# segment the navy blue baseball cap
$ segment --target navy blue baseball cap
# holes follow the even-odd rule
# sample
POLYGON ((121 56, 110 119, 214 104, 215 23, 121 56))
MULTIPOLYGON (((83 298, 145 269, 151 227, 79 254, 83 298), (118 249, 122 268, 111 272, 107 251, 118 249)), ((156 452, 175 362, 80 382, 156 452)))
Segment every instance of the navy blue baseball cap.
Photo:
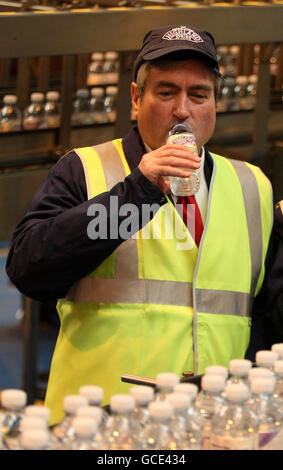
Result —
POLYGON ((219 65, 217 57, 214 38, 211 33, 189 26, 177 25, 175 26, 166 26, 150 30, 144 37, 143 44, 136 58, 134 65, 134 81, 136 81, 138 71, 141 65, 145 62, 160 58, 166 56, 171 57, 172 53, 184 53, 188 53, 188 58, 199 58, 206 61, 220 77, 219 65))

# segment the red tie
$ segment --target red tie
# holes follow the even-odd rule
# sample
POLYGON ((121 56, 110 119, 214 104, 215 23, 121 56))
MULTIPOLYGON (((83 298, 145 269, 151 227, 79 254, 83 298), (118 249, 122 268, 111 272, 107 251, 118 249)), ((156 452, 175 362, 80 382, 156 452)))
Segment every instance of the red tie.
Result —
POLYGON ((197 245, 199 246, 203 230, 203 224, 201 214, 198 205, 194 196, 182 196, 178 198, 177 203, 182 204, 183 208, 183 220, 189 230, 197 245))

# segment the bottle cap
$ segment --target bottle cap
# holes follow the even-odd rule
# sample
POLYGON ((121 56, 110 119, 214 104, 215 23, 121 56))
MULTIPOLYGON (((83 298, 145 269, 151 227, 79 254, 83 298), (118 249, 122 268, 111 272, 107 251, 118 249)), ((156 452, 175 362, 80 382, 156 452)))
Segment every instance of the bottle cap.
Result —
POLYGON ((117 395, 112 395, 110 401, 110 405, 111 411, 118 412, 129 412, 133 410, 135 406, 135 400, 133 396, 129 394, 115 394, 117 395))
POLYGON ((106 93, 107 95, 111 95, 112 96, 117 95, 118 91, 118 87, 116 86, 110 86, 106 87, 106 93))
POLYGON ((98 97, 100 97, 104 96, 104 89, 100 87, 93 87, 90 92, 91 94, 91 96, 98 97))
POLYGON ((50 409, 44 406, 40 405, 29 405, 25 407, 24 414, 27 417, 39 417, 45 419, 45 420, 48 424, 50 417, 50 409))
POLYGON ((88 401, 84 396, 80 395, 68 395, 64 397, 63 403, 64 411, 68 414, 75 414, 78 408, 84 406, 88 405, 88 401))
POLYGON ((168 372, 162 372, 164 373, 159 373, 156 377, 156 386, 159 387, 172 387, 181 381, 178 375, 174 373, 168 372))
POLYGON ((252 362, 246 359, 232 359, 229 363, 229 370, 232 375, 247 376, 252 366, 252 362))
POLYGON ((104 57, 104 54, 101 52, 93 52, 91 55, 91 60, 94 61, 102 61, 104 57))
POLYGON ((151 416, 158 419, 168 419, 172 416, 173 412, 173 408, 170 404, 169 402, 163 401, 153 401, 148 405, 148 409, 150 416, 151 416))
POLYGON ((40 92, 33 92, 32 94, 31 92, 30 98, 32 102, 43 102, 44 100, 44 94, 40 92))
POLYGON ((137 385, 130 388, 130 394, 134 397, 137 405, 146 405, 152 401, 154 397, 154 390, 152 387, 148 386, 141 386, 137 385))
POLYGON ((262 394, 260 393, 268 394, 272 394, 274 390, 275 384, 274 380, 270 377, 256 377, 251 380, 251 384, 250 386, 252 393, 257 394, 262 394))
POLYGON ((88 89, 80 89, 76 90, 76 97, 79 98, 87 98, 89 97, 89 93, 88 89))
POLYGON ((278 361, 278 355, 275 351, 267 350, 261 350, 256 352, 256 357, 255 357, 257 365, 265 367, 273 367, 274 364, 277 359, 278 361))
POLYGON ((47 447, 49 442, 49 435, 47 430, 39 429, 27 429, 21 436, 20 440, 21 444, 25 449, 32 450, 38 450, 43 449, 47 447))
POLYGON ((102 408, 101 408, 97 406, 85 406, 78 408, 76 414, 77 417, 89 417, 96 420, 96 421, 100 423, 102 419, 102 408))
POLYGON ((118 58, 118 53, 115 51, 107 51, 104 56, 105 60, 117 60, 118 58))
POLYGON ((238 45, 232 45, 234 46, 230 46, 230 51, 233 56, 237 56, 239 53, 240 49, 238 45))
POLYGON ((243 75, 240 75, 235 78, 235 83, 241 85, 243 85, 247 84, 248 80, 248 77, 243 75))
POLYGON ((96 432, 98 423, 93 419, 89 417, 77 417, 73 419, 72 424, 75 434, 85 438, 90 437, 96 432))
POLYGON ((8 94, 3 97, 3 102, 6 104, 16 104, 18 100, 17 96, 16 95, 8 94))
POLYGON ((27 402, 27 395, 25 391, 16 389, 7 389, 2 391, 1 396, 1 402, 3 407, 9 409, 18 410, 24 408, 27 402))
POLYGON ((248 82, 254 84, 256 84, 258 81, 258 76, 255 74, 253 74, 248 77, 248 82))
POLYGON ((196 384, 190 383, 179 383, 175 385, 173 390, 177 393, 184 393, 189 395, 192 396, 192 399, 195 399, 198 393, 198 387, 196 384))
POLYGON ((191 404, 192 398, 190 395, 178 392, 179 393, 176 392, 168 394, 167 399, 170 404, 173 408, 175 410, 187 410, 191 404))
POLYGON ((202 376, 201 382, 201 386, 203 390, 214 392, 220 392, 224 390, 226 380, 225 376, 221 375, 218 375, 210 373, 208 375, 207 373, 202 376))
POLYGON ((94 405, 100 405, 103 399, 104 395, 104 391, 102 387, 94 385, 85 385, 79 388, 79 394, 87 398, 89 404, 94 405))
POLYGON ((277 353, 279 357, 282 357, 283 359, 283 343, 276 343, 272 345, 271 350, 277 353))
POLYGON ((228 371, 227 367, 215 365, 213 365, 206 367, 205 372, 205 374, 221 375, 226 378, 228 377, 228 371))
POLYGON ((59 100, 60 94, 58 91, 48 91, 46 94, 46 99, 51 101, 55 101, 59 100))
POLYGON ((250 370, 248 375, 249 381, 256 377, 272 377, 274 380, 274 373, 269 369, 262 367, 252 367, 250 370))
POLYGON ((237 402, 242 401, 248 399, 249 395, 249 390, 247 386, 243 384, 237 383, 233 383, 228 385, 225 387, 225 392, 226 396, 230 401, 237 402))
POLYGON ((279 360, 274 363, 274 370, 275 374, 281 377, 283 377, 283 360, 279 360))
POLYGON ((45 420, 43 418, 39 417, 31 416, 26 416, 28 417, 24 417, 21 419, 20 426, 21 432, 23 432, 28 429, 45 429, 47 428, 47 424, 45 420))

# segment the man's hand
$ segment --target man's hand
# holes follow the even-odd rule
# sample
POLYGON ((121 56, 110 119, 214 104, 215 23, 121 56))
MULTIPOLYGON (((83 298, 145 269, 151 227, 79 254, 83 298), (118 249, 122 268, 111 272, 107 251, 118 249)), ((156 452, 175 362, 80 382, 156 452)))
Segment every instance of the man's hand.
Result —
POLYGON ((170 194, 170 187, 168 179, 169 176, 185 177, 189 177, 191 174, 189 170, 194 170, 199 168, 201 159, 190 149, 184 145, 172 144, 169 143, 149 153, 144 154, 138 166, 141 172, 154 184, 159 187, 162 192, 166 194, 170 194))

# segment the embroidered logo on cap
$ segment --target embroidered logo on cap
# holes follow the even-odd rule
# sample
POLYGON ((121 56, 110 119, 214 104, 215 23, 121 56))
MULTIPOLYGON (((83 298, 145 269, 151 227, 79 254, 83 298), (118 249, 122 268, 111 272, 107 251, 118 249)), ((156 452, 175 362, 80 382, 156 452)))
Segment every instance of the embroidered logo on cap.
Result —
POLYGON ((185 26, 180 26, 182 27, 178 27, 174 28, 163 35, 162 39, 171 40, 185 40, 195 42, 204 42, 200 35, 191 29, 185 26))

